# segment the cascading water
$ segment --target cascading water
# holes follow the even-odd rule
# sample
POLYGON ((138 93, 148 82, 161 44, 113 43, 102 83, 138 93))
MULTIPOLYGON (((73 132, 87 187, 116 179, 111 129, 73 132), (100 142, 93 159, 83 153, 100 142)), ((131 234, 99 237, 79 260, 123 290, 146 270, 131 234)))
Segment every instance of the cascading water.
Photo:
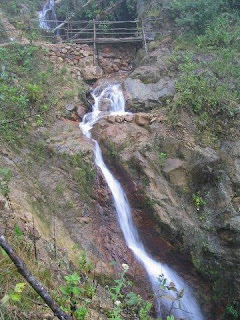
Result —
POLYGON ((42 10, 42 11, 39 12, 39 22, 40 28, 47 30, 50 30, 56 27, 57 27, 57 19, 55 9, 55 0, 48 0, 45 4, 42 10))
MULTIPOLYGON (((155 295, 157 296, 159 292, 159 277, 162 273, 169 283, 173 282, 178 290, 184 289, 184 295, 181 301, 181 309, 174 310, 175 317, 190 320, 203 320, 203 316, 194 298, 192 290, 188 286, 171 268, 154 260, 145 250, 133 221, 131 213, 131 209, 125 193, 121 185, 114 177, 105 164, 102 155, 100 147, 97 141, 93 140, 95 146, 94 150, 96 166, 100 168, 112 194, 118 218, 118 220, 128 247, 132 250, 135 256, 142 264, 145 268, 151 282, 155 295)), ((102 99, 109 99, 110 103, 110 108, 109 112, 112 114, 125 114, 125 101, 120 85, 108 85, 105 89, 97 88, 93 91, 93 95, 95 102, 92 111, 84 116, 82 123, 80 123, 80 127, 86 137, 91 138, 91 130, 93 126, 102 116, 100 109, 102 99)), ((162 311, 162 307, 169 310, 172 304, 170 300, 165 299, 162 306, 161 304, 163 299, 159 299, 157 302, 158 315, 161 316, 162 311)))

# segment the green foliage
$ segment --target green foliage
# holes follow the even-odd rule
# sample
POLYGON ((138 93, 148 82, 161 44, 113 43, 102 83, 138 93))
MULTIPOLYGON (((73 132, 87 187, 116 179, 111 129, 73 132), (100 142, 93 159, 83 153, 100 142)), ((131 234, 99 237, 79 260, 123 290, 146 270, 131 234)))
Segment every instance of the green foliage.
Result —
POLYGON ((92 262, 88 261, 86 254, 86 253, 84 250, 81 254, 81 255, 79 259, 78 265, 80 269, 81 270, 85 273, 89 273, 93 270, 93 266, 92 262))
POLYGON ((75 316, 77 320, 83 320, 87 314, 89 310, 85 307, 87 306, 82 306, 78 305, 81 300, 81 299, 84 294, 84 290, 80 285, 80 277, 76 272, 71 275, 65 276, 65 280, 66 284, 60 288, 61 293, 62 293, 64 298, 63 301, 63 309, 68 312, 75 316))
POLYGON ((225 315, 228 319, 229 320, 235 320, 239 319, 240 313, 240 303, 236 301, 234 301, 226 307, 225 315))
POLYGON ((35 103, 42 100, 43 94, 43 90, 39 86, 35 84, 30 84, 30 83, 26 85, 27 97, 30 103, 35 103))
POLYGON ((193 201, 195 206, 197 210, 200 210, 206 203, 202 197, 198 194, 194 194, 193 197, 193 201))
POLYGON ((6 32, 2 24, 1 19, 0 21, 0 43, 2 43, 6 42, 7 39, 8 41, 8 37, 6 32))
POLYGON ((179 27, 182 27, 189 32, 196 34, 203 34, 207 25, 212 22, 215 17, 220 13, 224 6, 224 0, 218 0, 214 1, 210 0, 197 0, 199 1, 191 0, 174 0, 171 5, 170 9, 173 17, 179 27))
POLYGON ((4 168, 0 168, 0 193, 5 197, 7 197, 8 196, 10 191, 9 187, 9 183, 11 178, 11 173, 10 169, 4 168))
POLYGON ((227 15, 218 17, 209 24, 206 28, 205 33, 196 38, 196 44, 200 47, 224 47, 235 46, 239 48, 239 41, 238 41, 240 29, 240 21, 239 17, 235 14, 227 15))
POLYGON ((9 48, 0 48, 0 63, 3 67, 0 73, 0 136, 2 140, 9 142, 19 141, 28 131, 29 122, 33 119, 28 118, 24 121, 20 121, 16 119, 23 119, 31 114, 35 114, 37 126, 43 125, 44 119, 42 113, 48 110, 47 105, 52 103, 53 92, 50 84, 51 80, 51 71, 45 62, 43 66, 42 51, 38 47, 28 46, 14 45, 9 48), (44 71, 45 73, 45 77, 43 77, 44 71), (31 78, 31 84, 29 81, 31 78))
POLYGON ((91 162, 86 158, 86 154, 80 153, 78 153, 71 157, 70 162, 71 166, 74 168, 73 173, 73 178, 78 184, 79 189, 81 196, 90 196, 92 193, 93 182, 95 177, 95 171, 93 167, 91 162))
POLYGON ((82 9, 82 5, 86 3, 86 0, 77 0, 73 1, 65 0, 61 0, 61 6, 57 6, 56 9, 57 15, 59 20, 65 19, 66 12, 70 13, 74 12, 74 19, 79 20, 90 20, 95 19, 101 17, 100 21, 101 20, 133 20, 136 18, 136 14, 137 10, 136 11, 137 0, 128 0, 122 1, 116 8, 118 9, 109 12, 108 14, 107 9, 113 7, 116 1, 112 0, 92 1, 88 6, 82 9))
POLYGON ((21 0, 21 2, 17 0, 10 0, 6 1, 4 0, 0 0, 0 5, 1 7, 10 18, 19 18, 22 13, 23 13, 23 8, 28 9, 29 10, 24 10, 25 13, 26 11, 28 15, 28 12, 32 18, 33 17, 42 5, 42 1, 40 0, 21 0))
POLYGON ((117 161, 118 155, 118 151, 114 142, 109 142, 107 148, 107 154, 109 158, 113 161, 117 161))
POLYGON ((174 320, 174 315, 173 317, 172 313, 174 309, 178 309, 182 310, 181 301, 181 300, 184 295, 184 289, 178 290, 173 282, 168 283, 166 278, 165 278, 163 274, 161 274, 158 279, 159 283, 159 290, 158 297, 162 299, 166 299, 170 301, 171 302, 171 306, 169 310, 168 311, 169 315, 167 318, 167 319, 174 320))
POLYGON ((17 237, 21 238, 23 235, 23 233, 17 224, 16 226, 15 224, 14 228, 14 232, 17 237))
POLYGON ((3 298, 0 301, 3 306, 5 306, 9 301, 16 302, 20 302, 22 297, 22 294, 26 286, 26 283, 17 283, 15 286, 13 291, 8 294, 5 294, 3 298))
POLYGON ((152 303, 148 301, 143 300, 141 296, 134 293, 135 292, 130 292, 126 293, 130 288, 131 290, 132 283, 126 279, 126 274, 129 268, 128 264, 122 264, 123 271, 122 272, 119 279, 114 280, 114 285, 110 289, 110 295, 113 302, 113 308, 109 315, 108 319, 117 320, 122 320, 121 312, 128 310, 130 314, 138 316, 140 320, 149 320, 149 314, 152 308, 152 303))
MULTIPOLYGON (((238 90, 232 87, 231 83, 221 81, 218 75, 215 71, 219 66, 215 64, 217 58, 219 63, 223 59, 219 53, 218 57, 207 62, 194 62, 194 56, 189 53, 184 55, 183 62, 178 66, 181 73, 177 82, 176 87, 178 94, 175 106, 185 108, 192 111, 199 116, 199 124, 204 126, 208 123, 211 116, 215 118, 216 122, 216 116, 221 117, 231 117, 237 113, 239 109, 238 106, 238 101, 239 97, 238 90)), ((225 64, 221 66, 227 72, 229 78, 231 70, 227 70, 227 65, 225 64)), ((240 84, 239 78, 236 78, 236 86, 238 87, 240 84)), ((226 63, 223 60, 222 63, 226 63)))

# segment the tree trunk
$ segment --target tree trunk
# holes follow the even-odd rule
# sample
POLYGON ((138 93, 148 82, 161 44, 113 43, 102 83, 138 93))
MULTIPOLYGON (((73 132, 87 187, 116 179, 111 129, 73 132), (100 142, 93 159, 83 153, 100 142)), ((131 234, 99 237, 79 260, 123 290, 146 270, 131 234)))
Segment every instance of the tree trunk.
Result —
POLYGON ((14 251, 10 245, 6 240, 3 235, 0 235, 0 245, 3 249, 8 255, 18 270, 18 271, 26 280, 32 287, 41 297, 53 312, 56 317, 61 320, 72 320, 72 317, 67 314, 63 311, 61 309, 51 297, 47 291, 42 285, 31 273, 27 268, 22 260, 17 255, 14 251))

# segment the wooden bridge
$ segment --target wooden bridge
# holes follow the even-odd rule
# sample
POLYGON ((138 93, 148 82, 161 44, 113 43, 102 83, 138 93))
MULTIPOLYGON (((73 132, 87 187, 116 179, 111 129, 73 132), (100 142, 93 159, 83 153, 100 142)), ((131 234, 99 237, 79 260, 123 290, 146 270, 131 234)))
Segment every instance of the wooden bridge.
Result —
POLYGON ((79 21, 72 21, 67 19, 64 21, 45 20, 44 23, 48 25, 48 29, 41 28, 38 19, 31 19, 23 24, 19 24, 20 29, 16 29, 14 25, 16 21, 9 21, 0 27, 0 46, 11 42, 28 43, 28 39, 32 42, 38 42, 44 41, 52 43, 68 43, 89 44, 93 44, 95 53, 96 52, 98 44, 116 44, 121 43, 142 44, 147 54, 148 52, 148 42, 154 40, 156 35, 161 33, 160 28, 161 22, 161 18, 152 18, 154 19, 127 21, 101 21, 97 20, 79 21))
POLYGON ((154 40, 155 35, 161 33, 155 25, 159 25, 160 19, 155 19, 128 21, 101 21, 97 20, 85 21, 55 21, 47 20, 43 22, 49 26, 48 30, 40 28, 38 20, 30 20, 28 27, 30 32, 35 34, 47 41, 52 42, 88 44, 93 44, 95 49, 98 44, 137 43, 142 43, 146 52, 148 51, 147 46, 148 41, 154 40))

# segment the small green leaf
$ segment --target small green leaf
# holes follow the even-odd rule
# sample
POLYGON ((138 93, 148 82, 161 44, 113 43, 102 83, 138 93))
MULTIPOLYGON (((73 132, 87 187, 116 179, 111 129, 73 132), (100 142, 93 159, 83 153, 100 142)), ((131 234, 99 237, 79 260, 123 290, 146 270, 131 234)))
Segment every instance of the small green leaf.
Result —
POLYGON ((15 286, 14 291, 17 293, 22 293, 22 292, 24 289, 26 285, 25 283, 17 283, 15 286))
POLYGON ((15 302, 19 302, 21 299, 21 295, 18 293, 14 293, 16 292, 10 294, 10 299, 15 302))

